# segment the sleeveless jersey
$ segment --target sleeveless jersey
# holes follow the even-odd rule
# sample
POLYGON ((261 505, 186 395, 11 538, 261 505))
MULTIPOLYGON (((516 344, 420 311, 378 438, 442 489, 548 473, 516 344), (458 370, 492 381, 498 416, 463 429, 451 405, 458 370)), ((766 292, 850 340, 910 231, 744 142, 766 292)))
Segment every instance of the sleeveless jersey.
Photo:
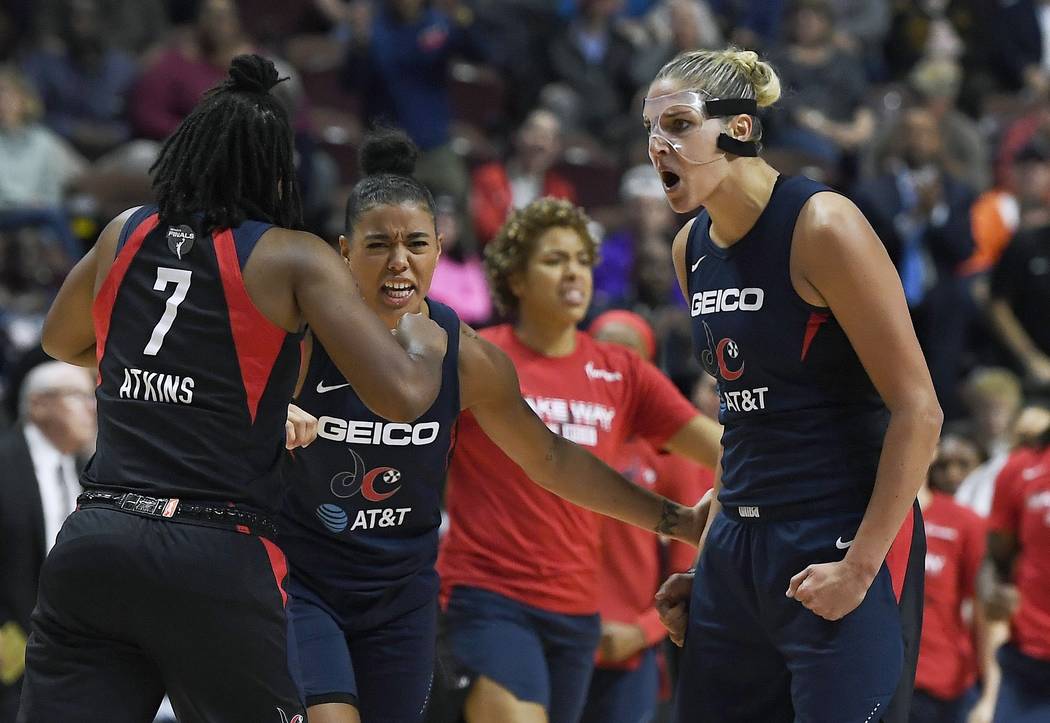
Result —
POLYGON ((296 579, 335 609, 361 611, 382 600, 384 614, 394 616, 393 606, 406 611, 434 597, 439 583, 433 568, 436 557, 442 493, 460 405, 458 366, 460 320, 452 308, 428 299, 430 315, 448 333, 448 347, 442 366, 442 386, 430 410, 412 423, 393 423, 373 413, 353 390, 315 338, 305 383, 295 403, 318 418, 318 437, 309 447, 296 450, 283 466, 289 489, 279 518, 280 540, 296 579))
POLYGON ((270 321, 252 304, 240 273, 260 236, 272 226, 254 221, 206 235, 185 226, 160 224, 155 207, 144 207, 131 216, 121 233, 114 262, 93 304, 99 373, 97 390, 98 428, 96 452, 84 474, 84 486, 190 500, 243 504, 267 512, 276 511, 282 496, 278 461, 284 452, 286 414, 299 368, 299 334, 290 334, 270 321))
POLYGON ((694 346, 705 370, 717 379, 723 435, 721 502, 758 517, 762 505, 813 504, 815 509, 864 510, 873 487, 889 414, 845 334, 828 308, 807 304, 792 287, 789 270, 793 231, 800 211, 813 194, 831 189, 804 177, 778 177, 769 202, 750 231, 729 249, 719 248, 710 238, 711 219, 705 210, 696 217, 688 239, 686 265, 694 346))

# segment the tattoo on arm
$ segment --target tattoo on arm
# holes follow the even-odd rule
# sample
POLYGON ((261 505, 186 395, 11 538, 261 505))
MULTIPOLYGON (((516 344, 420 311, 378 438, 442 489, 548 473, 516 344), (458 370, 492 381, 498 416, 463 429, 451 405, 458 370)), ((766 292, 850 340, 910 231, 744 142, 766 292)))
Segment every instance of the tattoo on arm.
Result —
POLYGON ((545 460, 548 462, 552 462, 555 457, 555 449, 558 443, 559 437, 555 436, 552 436, 551 444, 545 456, 545 460))
POLYGON ((675 503, 665 499, 661 505, 661 514, 660 519, 655 529, 655 532, 666 535, 673 535, 677 529, 680 515, 679 510, 680 506, 675 503))

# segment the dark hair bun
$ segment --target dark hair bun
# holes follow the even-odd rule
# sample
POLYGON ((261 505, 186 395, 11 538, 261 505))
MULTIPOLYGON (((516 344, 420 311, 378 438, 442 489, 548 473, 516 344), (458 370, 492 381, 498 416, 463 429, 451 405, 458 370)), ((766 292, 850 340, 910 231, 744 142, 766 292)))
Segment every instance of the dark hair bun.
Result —
POLYGON ((273 62, 256 54, 243 54, 235 57, 231 63, 228 73, 229 77, 226 83, 228 89, 233 91, 266 94, 280 81, 277 70, 273 62))
POLYGON ((372 176, 382 174, 390 174, 402 176, 412 176, 419 154, 419 149, 405 132, 391 128, 379 128, 366 135, 359 151, 359 164, 364 176, 372 176))

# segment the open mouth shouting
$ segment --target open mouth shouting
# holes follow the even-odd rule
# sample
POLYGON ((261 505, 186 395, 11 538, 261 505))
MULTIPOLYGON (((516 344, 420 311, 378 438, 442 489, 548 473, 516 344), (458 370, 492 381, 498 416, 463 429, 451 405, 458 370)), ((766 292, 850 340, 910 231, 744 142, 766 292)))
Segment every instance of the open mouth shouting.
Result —
POLYGON ((659 169, 659 173, 665 192, 670 192, 677 188, 681 181, 680 176, 674 172, 663 168, 659 169))
POLYGON ((384 302, 388 305, 395 308, 402 308, 409 302, 414 295, 417 287, 411 282, 403 279, 392 279, 385 282, 381 288, 381 292, 384 302))

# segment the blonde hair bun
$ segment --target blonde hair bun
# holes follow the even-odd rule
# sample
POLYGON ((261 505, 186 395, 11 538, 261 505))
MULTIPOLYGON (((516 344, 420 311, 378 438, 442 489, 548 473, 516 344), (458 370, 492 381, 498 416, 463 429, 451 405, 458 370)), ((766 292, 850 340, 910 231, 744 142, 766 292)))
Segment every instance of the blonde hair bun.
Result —
POLYGON ((757 107, 768 107, 777 101, 781 94, 781 87, 779 79, 771 65, 761 60, 756 52, 749 50, 729 49, 725 51, 727 59, 737 64, 747 77, 754 90, 757 107))

